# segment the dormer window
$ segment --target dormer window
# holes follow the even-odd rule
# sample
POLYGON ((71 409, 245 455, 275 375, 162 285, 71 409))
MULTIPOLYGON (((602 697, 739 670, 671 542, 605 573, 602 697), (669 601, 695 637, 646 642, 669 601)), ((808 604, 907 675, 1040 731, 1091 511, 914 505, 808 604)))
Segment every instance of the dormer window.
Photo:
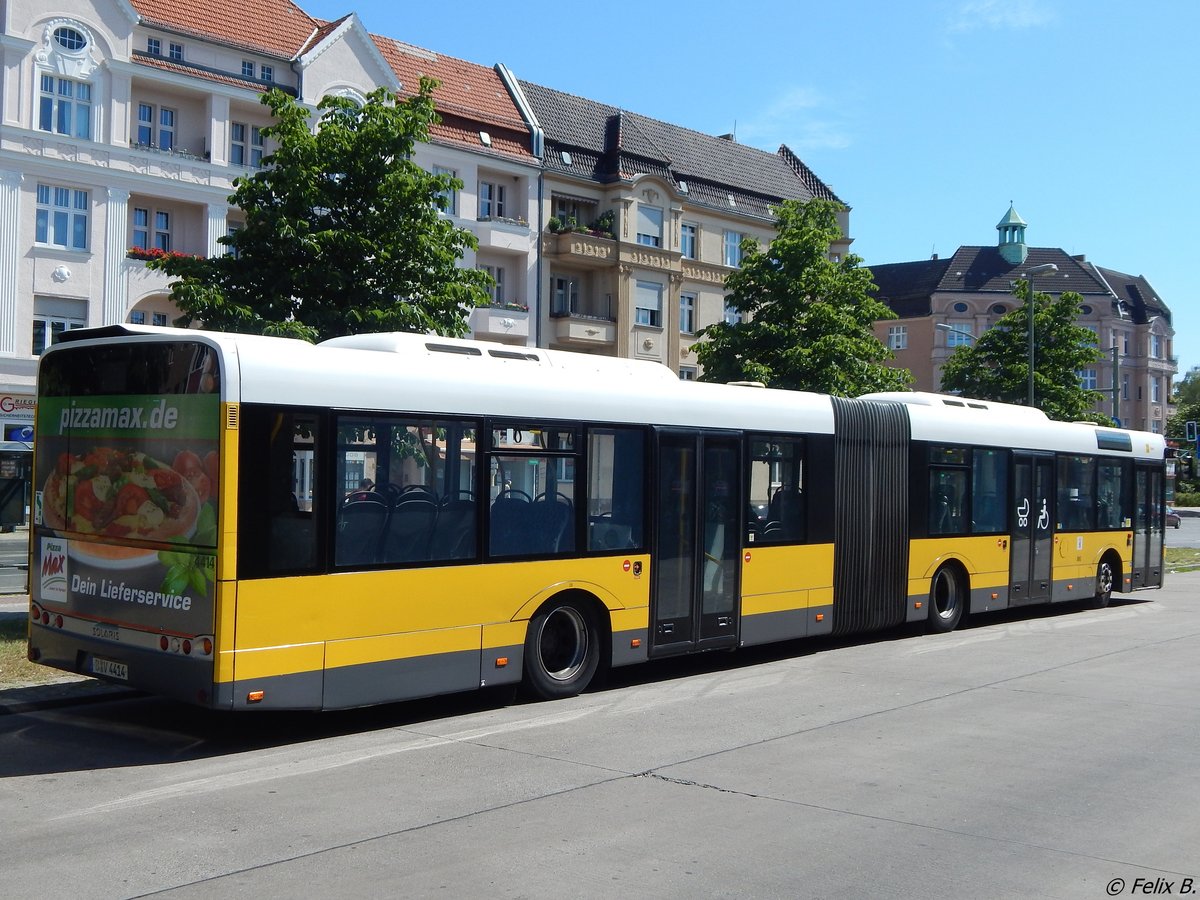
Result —
POLYGON ((151 37, 147 39, 147 48, 146 52, 150 55, 155 56, 161 56, 161 41, 157 38, 151 37))

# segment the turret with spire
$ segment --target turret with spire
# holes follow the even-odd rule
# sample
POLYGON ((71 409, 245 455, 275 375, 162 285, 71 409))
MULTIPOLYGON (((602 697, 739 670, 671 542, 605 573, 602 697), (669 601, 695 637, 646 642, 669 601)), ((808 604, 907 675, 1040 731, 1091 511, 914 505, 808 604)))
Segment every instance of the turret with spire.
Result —
POLYGON ((1002 258, 1014 266, 1024 263, 1028 254, 1028 250, 1025 240, 1026 223, 1017 213, 1011 201, 1010 207, 1006 215, 996 226, 999 233, 999 241, 998 248, 1002 258))

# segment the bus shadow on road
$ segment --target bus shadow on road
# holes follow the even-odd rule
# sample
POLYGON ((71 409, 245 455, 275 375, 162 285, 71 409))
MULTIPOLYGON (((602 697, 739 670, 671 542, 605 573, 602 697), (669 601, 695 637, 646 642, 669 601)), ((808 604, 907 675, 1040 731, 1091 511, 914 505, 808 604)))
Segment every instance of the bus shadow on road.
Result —
MULTIPOLYGON (((520 698, 512 688, 484 690, 344 711, 235 713, 209 710, 131 692, 84 699, 81 703, 0 716, 0 778, 159 765, 221 757, 389 729, 404 730, 450 718, 499 711, 512 704, 535 705, 520 698)), ((739 669, 863 646, 915 639, 925 631, 921 626, 909 625, 872 633, 803 639, 742 649, 654 660, 648 663, 613 670, 588 693, 603 694, 632 687, 739 669)), ((1084 611, 1079 603, 1060 603, 969 616, 959 631, 1071 616, 1084 611)), ((1114 598, 1111 609, 1142 605, 1150 600, 1114 598)))

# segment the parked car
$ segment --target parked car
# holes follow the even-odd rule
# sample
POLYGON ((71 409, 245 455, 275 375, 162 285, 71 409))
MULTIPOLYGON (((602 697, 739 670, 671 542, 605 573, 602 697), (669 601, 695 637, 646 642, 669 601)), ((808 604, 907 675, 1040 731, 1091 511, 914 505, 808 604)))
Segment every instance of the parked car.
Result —
POLYGON ((1178 512, 1173 507, 1167 506, 1166 510, 1165 525, 1173 527, 1177 529, 1181 527, 1181 518, 1178 512))

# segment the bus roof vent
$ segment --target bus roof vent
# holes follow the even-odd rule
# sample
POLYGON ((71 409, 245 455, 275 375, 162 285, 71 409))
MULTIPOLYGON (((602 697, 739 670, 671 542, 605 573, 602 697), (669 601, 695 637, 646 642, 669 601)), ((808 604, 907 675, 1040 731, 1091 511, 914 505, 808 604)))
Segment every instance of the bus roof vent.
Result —
POLYGON ((1046 414, 1038 408, 1021 405, 978 400, 928 392, 912 392, 896 391, 864 394, 859 399, 900 403, 913 406, 938 407, 954 407, 963 409, 980 410, 1013 417, 1034 418, 1040 421, 1048 421, 1046 414))
POLYGON ((738 381, 727 382, 728 386, 747 387, 764 389, 767 387, 764 383, 757 381, 751 381, 744 380, 738 381))
POLYGON ((481 356, 482 352, 478 348, 453 344, 447 344, 428 342, 425 345, 425 349, 432 352, 457 354, 469 356, 481 356))

